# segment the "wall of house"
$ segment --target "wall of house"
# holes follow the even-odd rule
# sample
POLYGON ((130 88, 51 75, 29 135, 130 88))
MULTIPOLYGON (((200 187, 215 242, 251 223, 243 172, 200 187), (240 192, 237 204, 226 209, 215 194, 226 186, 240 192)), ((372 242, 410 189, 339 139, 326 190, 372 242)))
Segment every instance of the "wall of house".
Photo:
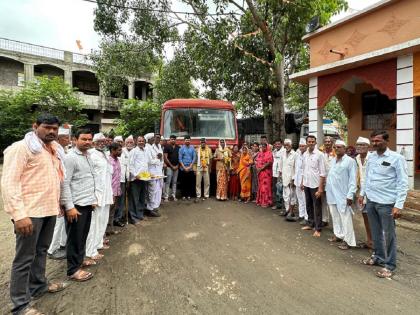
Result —
MULTIPOLYGON (((371 85, 363 83, 356 86, 355 93, 353 94, 343 90, 341 90, 337 93, 337 97, 341 104, 344 112, 348 118, 348 145, 355 145, 356 141, 359 136, 370 138, 370 134, 373 130, 362 130, 362 94, 371 90, 374 90, 371 85)), ((396 150, 396 129, 395 128, 387 130, 390 136, 389 146, 392 150, 396 150)))
POLYGON ((420 1, 416 0, 400 0, 371 13, 365 15, 338 26, 310 39, 310 63, 311 67, 315 67, 344 59, 402 43, 420 37, 420 1), (340 55, 331 53, 331 49, 346 53, 343 59, 340 55))
POLYGON ((18 84, 18 75, 20 72, 23 76, 24 71, 24 67, 23 63, 9 59, 0 57, 0 85, 5 86, 17 86, 18 84))

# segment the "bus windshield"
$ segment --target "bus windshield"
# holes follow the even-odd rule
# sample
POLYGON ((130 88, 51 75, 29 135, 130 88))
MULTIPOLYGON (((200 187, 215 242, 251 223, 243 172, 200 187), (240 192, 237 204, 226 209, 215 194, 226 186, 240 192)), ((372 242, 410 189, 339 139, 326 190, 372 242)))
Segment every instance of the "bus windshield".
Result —
POLYGON ((235 139, 236 133, 233 112, 226 110, 199 108, 181 108, 177 109, 170 109, 165 112, 164 117, 164 137, 169 138, 171 134, 181 138, 188 135, 194 138, 221 139, 219 138, 230 139, 235 139))

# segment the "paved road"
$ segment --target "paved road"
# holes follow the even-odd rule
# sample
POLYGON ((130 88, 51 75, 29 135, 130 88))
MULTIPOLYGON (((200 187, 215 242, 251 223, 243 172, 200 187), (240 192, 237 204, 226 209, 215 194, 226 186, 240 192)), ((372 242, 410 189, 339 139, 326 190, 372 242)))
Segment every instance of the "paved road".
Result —
MULTIPOLYGON (((141 227, 128 226, 123 233, 112 238, 111 249, 105 252, 106 256, 101 265, 91 269, 96 275, 89 283, 73 284, 64 292, 47 296, 38 302, 37 307, 49 314, 264 314, 417 314, 420 307, 419 291, 420 287, 419 246, 417 235, 405 230, 399 231, 400 245, 399 255, 400 271, 393 280, 378 279, 373 274, 374 269, 360 265, 360 260, 369 253, 365 250, 352 250, 344 252, 329 244, 326 238, 332 234, 327 229, 321 239, 314 239, 309 232, 301 231, 298 224, 284 222, 273 210, 257 208, 254 204, 247 204, 210 200, 198 204, 182 202, 166 204, 162 207, 162 217, 145 221, 141 227)), ((0 313, 6 312, 8 272, 12 251, 10 244, 12 238, 9 229, 5 237, 9 244, 0 246, 9 254, 7 264, 1 264, 0 281, 0 313)), ((48 271, 51 277, 64 278, 64 262, 49 262, 48 271)), ((5 216, 1 214, 2 230, 4 226, 10 227, 5 216)))

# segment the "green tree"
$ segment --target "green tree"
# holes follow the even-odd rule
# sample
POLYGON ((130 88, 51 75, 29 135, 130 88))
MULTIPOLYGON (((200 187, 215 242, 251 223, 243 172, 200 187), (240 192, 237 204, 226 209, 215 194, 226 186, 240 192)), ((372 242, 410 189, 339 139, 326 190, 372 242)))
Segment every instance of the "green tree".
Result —
POLYGON ((97 30, 107 37, 114 36, 119 37, 124 36, 150 47, 157 55, 162 54, 158 47, 166 41, 177 45, 183 49, 190 58, 194 78, 202 80, 207 89, 206 96, 213 98, 224 98, 238 102, 238 107, 246 113, 253 113, 258 109, 272 117, 273 135, 284 137, 284 112, 285 98, 288 92, 289 76, 299 67, 302 50, 304 46, 301 39, 305 32, 305 26, 313 16, 318 15, 322 24, 327 23, 332 15, 347 7, 346 0, 247 0, 240 2, 233 0, 182 0, 194 15, 183 15, 172 10, 168 0, 144 0, 116 1, 108 0, 97 6, 95 23, 97 30), (187 30, 180 39, 168 30, 181 23, 187 25, 187 30), (157 44, 151 43, 152 38, 156 40, 157 44))
POLYGON ((68 123, 77 127, 85 125, 88 121, 85 115, 81 113, 83 103, 74 92, 74 90, 59 77, 47 78, 49 77, 38 77, 36 82, 32 82, 28 84, 21 90, 16 93, 4 90, 0 90, 0 149, 3 149, 12 143, 21 139, 28 130, 31 129, 32 124, 40 113, 50 113, 56 115, 64 123, 68 123))
POLYGON ((133 99, 125 101, 120 111, 120 119, 118 119, 118 125, 115 132, 124 136, 133 135, 143 135, 150 132, 154 132, 160 119, 161 107, 157 104, 150 101, 141 101, 133 99))
POLYGON ((188 64, 188 60, 186 60, 185 56, 180 53, 176 53, 173 59, 161 66, 158 76, 154 85, 154 95, 157 103, 161 105, 168 100, 176 98, 196 98, 198 95, 198 91, 193 85, 191 79, 191 73, 188 64))

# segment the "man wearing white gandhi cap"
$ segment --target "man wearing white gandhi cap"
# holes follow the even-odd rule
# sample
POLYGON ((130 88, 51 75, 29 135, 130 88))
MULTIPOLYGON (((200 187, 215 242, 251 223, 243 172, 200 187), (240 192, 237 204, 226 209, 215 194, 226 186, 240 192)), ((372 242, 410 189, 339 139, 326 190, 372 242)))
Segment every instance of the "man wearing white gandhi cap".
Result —
MULTIPOLYGON (((65 228, 65 220, 64 216, 61 212, 57 217, 52 240, 49 248, 47 252, 47 256, 52 259, 63 259, 66 257, 66 253, 65 249, 67 238, 67 234, 65 228)), ((58 141, 63 151, 63 155, 67 153, 68 149, 68 145, 70 144, 70 129, 66 128, 60 127, 58 133, 58 141)))
POLYGON ((355 160, 346 155, 346 145, 344 141, 340 140, 335 141, 336 156, 332 159, 330 168, 326 182, 326 192, 327 202, 329 206, 333 223, 334 236, 328 240, 334 242, 343 241, 338 247, 343 250, 356 246, 356 242, 352 219, 353 211, 351 207, 352 206, 356 191, 356 176, 357 168, 355 160))
POLYGON ((109 218, 110 205, 113 204, 112 177, 113 169, 108 159, 108 153, 106 153, 106 137, 101 133, 96 133, 93 138, 94 148, 89 151, 93 165, 92 166, 95 172, 95 180, 96 196, 98 201, 98 205, 92 213, 92 216, 90 228, 86 244, 86 256, 94 260, 100 260, 103 256, 97 251, 109 245, 104 245, 103 240, 109 218))
MULTIPOLYGON (((357 170, 357 179, 356 183, 358 188, 356 194, 358 197, 362 186, 365 182, 366 176, 366 168, 370 153, 368 150, 370 145, 370 140, 367 138, 359 137, 356 142, 356 153, 358 154, 356 157, 356 161, 358 169, 357 170)), ((357 208, 362 211, 366 233, 366 246, 372 250, 373 244, 370 226, 367 213, 365 206, 361 207, 357 204, 357 208)), ((364 206, 366 203, 366 198, 364 198, 364 206)))

